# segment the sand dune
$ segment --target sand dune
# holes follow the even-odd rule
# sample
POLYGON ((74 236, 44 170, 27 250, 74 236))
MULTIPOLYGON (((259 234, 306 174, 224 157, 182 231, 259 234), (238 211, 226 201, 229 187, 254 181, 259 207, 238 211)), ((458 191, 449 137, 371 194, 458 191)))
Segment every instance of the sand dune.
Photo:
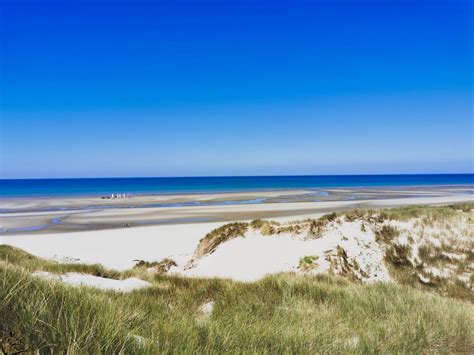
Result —
MULTIPOLYGON (((185 270, 184 266, 191 259, 200 239, 213 229, 219 227, 223 222, 211 223, 192 223, 100 230, 69 233, 42 233, 18 235, 5 235, 0 238, 0 243, 15 246, 40 257, 66 262, 77 261, 88 263, 100 263, 106 267, 121 270, 129 269, 135 265, 136 260, 159 261, 165 258, 170 258, 176 261, 179 266, 173 271, 192 276, 219 276, 247 280, 257 279, 268 273, 287 271, 294 271, 298 264, 299 258, 309 255, 317 255, 322 262, 324 268, 324 252, 334 248, 338 245, 345 245, 350 254, 360 254, 364 247, 374 242, 369 235, 360 235, 360 226, 344 225, 335 230, 325 238, 307 241, 296 239, 289 235, 271 239, 249 233, 248 238, 235 239, 225 244, 211 256, 202 260, 196 268, 185 270), (344 240, 345 236, 352 236, 352 239, 344 240)), ((342 207, 348 208, 353 206, 349 200, 338 202, 302 203, 288 203, 239 206, 200 207, 212 213, 224 210, 228 213, 245 212, 260 212, 265 216, 272 215, 271 211, 284 214, 273 218, 280 221, 318 217, 325 211, 342 207), (308 209, 305 214, 298 214, 302 204, 308 209)), ((441 204, 465 201, 472 201, 472 195, 464 194, 446 196, 364 201, 361 205, 367 208, 412 204, 441 204)), ((375 247, 371 249, 376 253, 368 258, 367 268, 375 270, 380 258, 375 247)), ((373 273, 373 279, 386 279, 385 271, 381 269, 373 273)), ((102 214, 121 215, 116 211, 107 211, 102 214)), ((184 211, 175 211, 181 215, 184 211)))

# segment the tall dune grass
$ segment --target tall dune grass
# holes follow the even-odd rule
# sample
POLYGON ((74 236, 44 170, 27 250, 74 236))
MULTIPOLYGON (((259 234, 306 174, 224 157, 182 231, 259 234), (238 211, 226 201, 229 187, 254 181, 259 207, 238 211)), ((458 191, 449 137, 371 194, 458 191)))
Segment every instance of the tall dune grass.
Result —
MULTIPOLYGON (((270 276, 254 283, 243 283, 220 279, 193 279, 174 276, 157 275, 152 278, 152 286, 129 293, 119 293, 82 287, 73 287, 31 276, 31 271, 40 268, 44 261, 10 247, 0 246, 1 253, 0 270, 0 324, 4 349, 16 341, 16 345, 32 351, 79 354, 90 353, 147 353, 170 352, 201 353, 288 353, 341 352, 369 353, 474 352, 474 304, 434 295, 403 286, 391 284, 357 285, 341 279, 319 276, 285 274, 270 276), (201 305, 212 301, 212 313, 203 313, 201 305)), ((70 265, 68 271, 85 270, 83 265, 70 265)))

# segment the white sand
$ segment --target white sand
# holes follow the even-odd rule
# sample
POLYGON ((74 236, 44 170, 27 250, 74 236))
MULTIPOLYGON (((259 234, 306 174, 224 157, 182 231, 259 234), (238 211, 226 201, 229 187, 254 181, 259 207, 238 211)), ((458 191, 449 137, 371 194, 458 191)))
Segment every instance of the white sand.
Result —
POLYGON ((36 272, 32 275, 43 278, 60 281, 75 286, 83 286, 99 288, 105 290, 112 290, 122 292, 130 292, 134 290, 149 286, 150 283, 137 278, 130 278, 123 280, 118 280, 105 278, 86 274, 72 273, 68 273, 60 275, 42 271, 40 272, 36 272))
POLYGON ((198 224, 167 225, 83 232, 5 236, 0 236, 0 244, 8 244, 22 249, 37 256, 58 261, 71 260, 84 263, 99 263, 108 268, 123 270, 131 268, 135 265, 135 260, 158 261, 168 257, 174 260, 178 263, 185 262, 191 257, 200 239, 211 230, 221 225, 223 223, 196 223, 198 224))
POLYGON ((343 222, 340 225, 335 222, 321 238, 307 240, 287 234, 282 234, 271 236, 263 236, 258 232, 251 230, 246 233, 244 237, 240 237, 224 243, 213 253, 199 260, 196 267, 188 270, 178 270, 179 273, 190 276, 220 277, 229 278, 245 281, 251 281, 259 279, 268 274, 283 272, 298 271, 299 259, 306 256, 317 256, 316 262, 318 266, 315 272, 320 273, 328 272, 331 263, 325 258, 326 253, 335 253, 336 248, 340 246, 346 251, 348 260, 356 260, 360 267, 368 276, 363 280, 367 282, 386 281, 391 280, 383 262, 384 252, 375 241, 374 235, 371 231, 361 232, 360 222, 343 222))
MULTIPOLYGON (((356 223, 344 223, 337 227, 320 239, 306 241, 286 235, 275 237, 264 237, 250 231, 245 238, 237 238, 223 244, 212 254, 201 259, 195 268, 184 271, 184 266, 191 258, 200 239, 213 229, 223 224, 222 222, 207 223, 179 224, 68 233, 17 235, 0 236, 0 243, 15 246, 40 257, 62 261, 74 261, 86 263, 100 263, 106 267, 121 270, 129 269, 135 265, 135 260, 158 261, 169 257, 179 264, 171 271, 190 276, 228 277, 240 280, 255 280, 267 274, 288 271, 295 271, 302 256, 318 255, 319 271, 327 270, 329 264, 325 259, 325 251, 333 249, 339 245, 345 249, 349 259, 356 258, 361 269, 368 273, 370 281, 388 281, 388 274, 384 268, 382 260, 382 254, 373 240, 373 232, 361 233, 361 227, 356 223)), ((450 203, 470 200, 472 196, 451 196, 425 197, 405 199, 391 199, 376 201, 364 201, 364 208, 378 207, 397 204, 431 204, 450 203)), ((237 210, 266 208, 290 209, 298 208, 307 203, 282 203, 276 204, 224 207, 237 210)), ((307 218, 308 215, 293 215, 291 219, 307 218)), ((330 202, 310 203, 314 206, 322 204, 330 207, 330 202)), ((332 206, 339 206, 348 202, 334 202, 332 206)), ((76 280, 77 276, 67 276, 65 280, 76 280)), ((221 206, 213 208, 225 208, 221 206)))
POLYGON ((325 259, 325 252, 333 250, 339 245, 347 251, 349 258, 357 258, 360 267, 368 273, 371 281, 386 281, 389 275, 381 268, 382 252, 378 250, 371 233, 360 233, 360 225, 356 223, 345 223, 332 229, 323 238, 312 240, 302 240, 290 235, 262 236, 254 231, 249 231, 244 238, 237 238, 222 244, 214 253, 201 259, 196 267, 189 270, 184 270, 185 264, 191 259, 200 239, 208 232, 221 224, 219 223, 173 225, 59 234, 14 236, 4 237, 4 242, 44 258, 65 262, 101 263, 106 267, 121 270, 129 269, 135 265, 135 260, 158 261, 168 257, 175 260, 179 265, 170 271, 189 276, 224 277, 247 281, 256 280, 268 274, 281 272, 296 271, 301 257, 312 255, 318 255, 318 272, 326 272, 330 265, 325 259), (363 252, 370 249, 370 253, 363 252))

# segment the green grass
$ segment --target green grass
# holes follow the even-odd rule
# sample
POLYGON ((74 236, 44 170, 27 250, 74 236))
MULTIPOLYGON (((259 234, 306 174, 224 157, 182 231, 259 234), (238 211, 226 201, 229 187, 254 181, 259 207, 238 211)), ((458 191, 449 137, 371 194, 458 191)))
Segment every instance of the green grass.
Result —
MULTIPOLYGON (((318 220, 309 220, 281 225, 270 221, 257 220, 250 223, 232 223, 214 230, 202 239, 196 254, 212 253, 221 243, 244 234, 249 227, 260 230, 271 227, 274 233, 296 233, 307 229, 316 236, 323 232, 329 222, 337 222, 339 217, 349 221, 362 220, 364 227, 375 231, 378 240, 386 249, 386 264, 396 284, 361 285, 341 278, 303 274, 283 274, 270 276, 252 284, 220 279, 196 279, 146 272, 147 267, 162 267, 162 262, 139 262, 135 268, 122 272, 107 269, 100 265, 63 264, 38 258, 18 249, 0 245, 0 354, 25 350, 30 352, 83 354, 118 353, 362 353, 474 353, 474 293, 465 284, 454 279, 431 277, 429 283, 420 282, 421 265, 410 265, 410 248, 394 242, 400 232, 384 223, 394 220, 406 221, 417 218, 422 225, 453 225, 461 218, 473 218, 473 203, 438 207, 407 207, 373 211, 360 210, 323 216, 318 220), (31 276, 38 269, 54 273, 77 272, 118 279, 134 276, 151 282, 152 286, 129 293, 120 293, 89 288, 68 286, 56 281, 31 276), (212 300, 213 313, 203 313, 201 306, 212 300)), ((418 250, 422 264, 434 265, 452 264, 464 272, 470 272, 474 256, 472 249, 465 252, 466 259, 458 262, 448 260, 441 252, 456 252, 444 244, 438 248, 428 243, 418 250)), ((310 269, 317 261, 311 255, 301 259, 300 267, 310 269)), ((172 261, 164 261, 167 267, 172 261)))
POLYGON ((70 272, 82 273, 107 278, 120 280, 132 277, 137 277, 147 281, 152 281, 154 276, 146 271, 145 265, 149 264, 161 267, 164 263, 168 265, 175 262, 166 258, 160 262, 144 263, 138 262, 136 266, 132 269, 120 272, 116 270, 104 268, 102 265, 98 264, 64 263, 43 259, 32 255, 20 249, 12 247, 8 245, 0 245, 0 260, 19 267, 31 273, 35 271, 45 271, 56 274, 62 274, 70 272))
MULTIPOLYGON (((22 347, 44 353, 157 353, 161 352, 184 353, 304 353, 324 352, 385 353, 474 352, 474 304, 425 293, 406 286, 391 284, 360 285, 332 277, 289 274, 274 275, 253 283, 243 283, 219 279, 194 279, 154 274, 151 287, 124 294, 81 287, 77 288, 30 276, 32 270, 51 267, 48 262, 7 246, 0 246, 0 327, 4 349, 16 342, 22 347), (206 315, 200 311, 201 304, 214 301, 213 313, 206 315)), ((84 271, 85 265, 68 265, 68 271, 84 271)))
POLYGON ((74 272, 84 273, 107 278, 120 279, 126 276, 125 274, 114 270, 106 269, 101 264, 73 264, 61 263, 38 258, 20 249, 14 248, 7 245, 0 245, 0 260, 4 260, 10 263, 24 268, 31 271, 41 270, 61 274, 61 273, 74 272))
POLYGON ((309 271, 314 269, 318 266, 317 265, 318 256, 306 256, 301 258, 300 259, 298 269, 301 271, 309 271))
POLYGON ((474 203, 459 203, 443 206, 419 206, 421 205, 408 206, 386 209, 381 212, 377 211, 371 211, 372 213, 379 214, 381 219, 398 220, 405 221, 410 219, 423 217, 428 219, 437 221, 446 219, 455 216, 457 212, 470 213, 474 208, 474 203))
POLYGON ((398 284, 410 287, 428 293, 435 293, 442 296, 467 302, 474 306, 474 292, 465 283, 461 282, 455 278, 443 278, 430 275, 425 275, 419 270, 405 263, 401 264, 394 264, 390 262, 386 262, 391 276, 398 284), (426 283, 420 282, 418 274, 429 277, 430 282, 426 283))
POLYGON ((369 215, 375 216, 384 221, 408 221, 417 219, 416 224, 422 228, 422 239, 430 235, 424 231, 432 228, 439 229, 430 236, 435 237, 450 235, 451 228, 466 225, 465 229, 460 232, 460 239, 452 234, 450 238, 438 241, 439 245, 435 246, 429 238, 417 248, 417 258, 413 258, 411 247, 413 240, 412 230, 404 230, 403 234, 407 237, 409 245, 397 244, 396 239, 401 232, 389 225, 384 225, 375 230, 376 240, 385 246, 385 263, 389 270, 391 276, 397 283, 409 286, 423 291, 434 292, 440 295, 463 300, 474 303, 474 292, 472 288, 473 274, 473 256, 474 239, 472 219, 474 215, 474 204, 464 203, 444 206, 412 206, 376 211, 370 211, 369 215), (458 277, 467 275, 470 282, 461 281, 458 277), (457 255, 461 259, 453 259, 447 253, 457 255), (448 271, 448 274, 439 274, 440 271, 448 271), (433 268, 437 270, 435 274, 433 268))

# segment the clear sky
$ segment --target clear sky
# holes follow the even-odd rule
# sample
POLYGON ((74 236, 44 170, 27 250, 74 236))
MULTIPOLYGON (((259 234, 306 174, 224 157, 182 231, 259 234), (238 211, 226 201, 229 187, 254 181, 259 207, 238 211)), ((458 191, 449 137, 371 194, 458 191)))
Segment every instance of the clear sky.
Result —
POLYGON ((80 1, 0 0, 1 115, 0 178, 135 176, 412 173, 473 172, 473 139, 473 0, 285 1, 158 1, 80 1))

